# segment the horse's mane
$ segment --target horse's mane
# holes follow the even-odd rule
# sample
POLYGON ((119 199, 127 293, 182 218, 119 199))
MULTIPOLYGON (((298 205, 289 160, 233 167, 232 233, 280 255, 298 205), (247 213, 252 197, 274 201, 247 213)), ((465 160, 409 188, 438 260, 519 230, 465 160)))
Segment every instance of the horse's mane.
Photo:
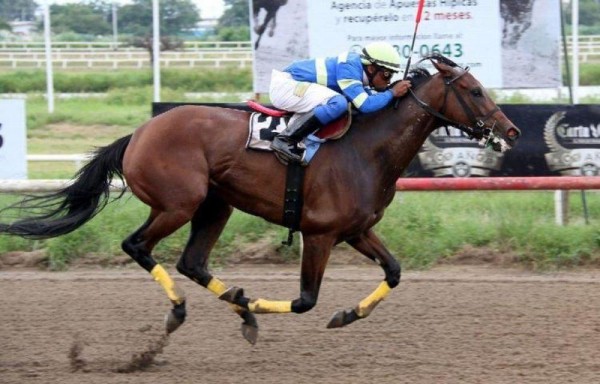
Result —
MULTIPOLYGON (((423 67, 418 66, 410 69, 406 77, 406 80, 410 80, 413 90, 418 88, 422 84, 432 76, 429 71, 423 67)), ((402 80, 397 80, 389 85, 389 88, 391 88, 397 83, 402 80)))
MULTIPOLYGON (((425 68, 418 65, 419 64, 424 61, 430 60, 434 60, 445 64, 451 67, 458 67, 458 64, 457 64, 448 58, 440 54, 431 54, 420 59, 416 67, 410 69, 406 77, 406 79, 411 81, 413 90, 417 89, 417 88, 432 76, 430 72, 425 68)), ((396 81, 389 86, 392 87, 399 81, 396 81)))
POLYGON ((457 64, 448 58, 438 53, 437 53, 432 54, 427 56, 425 56, 417 63, 420 63, 427 60, 434 60, 445 64, 451 67, 458 67, 458 64, 457 64))
POLYGON ((422 67, 416 67, 410 69, 406 79, 411 81, 412 87, 414 89, 416 89, 427 80, 431 77, 430 73, 426 68, 422 67))

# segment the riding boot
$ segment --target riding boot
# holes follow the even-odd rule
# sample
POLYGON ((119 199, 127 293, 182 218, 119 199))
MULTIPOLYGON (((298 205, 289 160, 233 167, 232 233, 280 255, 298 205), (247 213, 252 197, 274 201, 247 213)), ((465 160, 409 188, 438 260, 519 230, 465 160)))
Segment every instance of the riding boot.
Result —
POLYGON ((304 149, 298 147, 298 143, 304 138, 323 126, 312 111, 305 114, 294 121, 279 134, 274 139, 270 146, 271 149, 276 152, 279 157, 287 161, 303 163, 304 157, 304 149))

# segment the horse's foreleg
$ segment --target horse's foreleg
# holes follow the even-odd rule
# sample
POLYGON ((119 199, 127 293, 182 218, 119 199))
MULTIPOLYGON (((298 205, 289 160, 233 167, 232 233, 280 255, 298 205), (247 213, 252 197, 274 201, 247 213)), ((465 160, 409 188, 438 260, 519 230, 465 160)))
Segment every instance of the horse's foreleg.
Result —
POLYGON ((328 328, 335 328, 347 325, 359 319, 367 317, 378 304, 387 297, 391 290, 399 284, 401 271, 400 265, 385 247, 372 230, 369 230, 358 237, 348 241, 350 245, 369 258, 378 262, 385 272, 385 279, 380 284, 377 289, 359 303, 355 308, 336 312, 328 324, 328 328))
MULTIPOLYGON (((210 192, 207 198, 192 217, 190 237, 177 266, 178 271, 207 289, 219 298, 229 288, 220 280, 210 274, 207 267, 210 253, 223 230, 233 210, 231 206, 210 192)), ((231 304, 232 309, 243 319, 242 334, 250 343, 255 344, 258 334, 258 325, 254 315, 244 308, 231 304)))
POLYGON ((250 299, 244 296, 243 289, 234 287, 226 291, 220 298, 231 303, 247 309, 252 313, 303 313, 313 308, 316 304, 323 275, 334 240, 330 237, 324 236, 304 236, 304 247, 302 259, 301 274, 301 288, 300 297, 294 300, 288 301, 278 301, 262 299, 250 299))
POLYGON ((276 12, 273 16, 272 22, 269 31, 269 35, 270 37, 274 36, 274 31, 276 27, 276 12))
POLYGON ((122 242, 122 249, 140 265, 151 274, 158 283, 162 286, 173 305, 172 311, 167 315, 166 324, 166 332, 170 333, 176 330, 185 320, 186 313, 185 306, 185 296, 183 291, 179 288, 166 270, 159 264, 154 259, 151 254, 152 250, 158 241, 167 236, 179 228, 189 220, 189 216, 183 212, 157 212, 153 210, 148 221, 126 239, 122 242))

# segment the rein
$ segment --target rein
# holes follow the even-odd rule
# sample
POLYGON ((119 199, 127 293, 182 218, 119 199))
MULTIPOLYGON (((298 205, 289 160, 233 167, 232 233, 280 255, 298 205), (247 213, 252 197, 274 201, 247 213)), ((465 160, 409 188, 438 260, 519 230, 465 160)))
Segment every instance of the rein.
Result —
POLYGON ((454 82, 467 73, 470 69, 467 67, 461 74, 453 78, 444 78, 445 89, 443 106, 440 111, 434 109, 416 95, 412 89, 409 89, 410 94, 419 106, 428 113, 448 124, 454 126, 465 133, 471 138, 480 139, 490 134, 493 127, 487 129, 485 122, 493 116, 500 109, 497 106, 481 118, 477 118, 474 113, 454 86, 454 82), (448 98, 450 91, 452 91, 472 125, 466 125, 450 119, 444 115, 448 98))

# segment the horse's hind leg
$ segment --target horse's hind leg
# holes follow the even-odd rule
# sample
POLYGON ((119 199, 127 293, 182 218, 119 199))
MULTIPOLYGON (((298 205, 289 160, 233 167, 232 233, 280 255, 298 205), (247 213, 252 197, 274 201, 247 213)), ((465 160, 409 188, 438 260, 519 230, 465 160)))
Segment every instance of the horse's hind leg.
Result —
POLYGON ((380 284, 377 289, 359 303, 356 308, 336 312, 328 324, 328 328, 334 328, 341 327, 368 316, 378 303, 385 299, 392 289, 399 284, 401 271, 400 265, 387 249, 372 230, 368 230, 359 236, 348 241, 350 245, 367 257, 378 262, 385 272, 385 279, 380 284))
POLYGON ((252 313, 303 313, 313 308, 316 304, 322 279, 332 246, 334 245, 334 237, 326 235, 304 235, 304 245, 301 268, 301 288, 299 297, 291 301, 277 301, 262 299, 251 299, 244 296, 243 289, 235 287, 228 290, 220 297, 221 299, 245 308, 252 313))
POLYGON ((259 17, 258 19, 259 9, 254 9, 253 16, 254 28, 254 32, 258 34, 259 34, 260 30, 259 17))
POLYGON ((148 220, 136 231, 123 241, 121 248, 141 266, 151 274, 154 278, 165 290, 174 307, 172 311, 167 315, 166 327, 167 332, 170 333, 174 331, 184 322, 186 313, 185 308, 185 297, 183 291, 179 289, 166 270, 154 260, 151 253, 153 248, 160 240, 169 235, 189 221, 192 215, 184 211, 174 211, 170 212, 160 211, 153 209, 148 220))
MULTIPOLYGON (((219 197, 209 192, 206 199, 194 214, 191 223, 191 233, 187 244, 177 265, 177 270, 184 275, 206 288, 218 297, 222 295, 228 288, 224 283, 210 274, 207 268, 209 255, 231 215, 233 208, 219 197)), ((258 326, 254 315, 246 309, 232 304, 232 309, 244 320, 242 327, 242 334, 252 345, 256 342, 258 331, 258 326)))

